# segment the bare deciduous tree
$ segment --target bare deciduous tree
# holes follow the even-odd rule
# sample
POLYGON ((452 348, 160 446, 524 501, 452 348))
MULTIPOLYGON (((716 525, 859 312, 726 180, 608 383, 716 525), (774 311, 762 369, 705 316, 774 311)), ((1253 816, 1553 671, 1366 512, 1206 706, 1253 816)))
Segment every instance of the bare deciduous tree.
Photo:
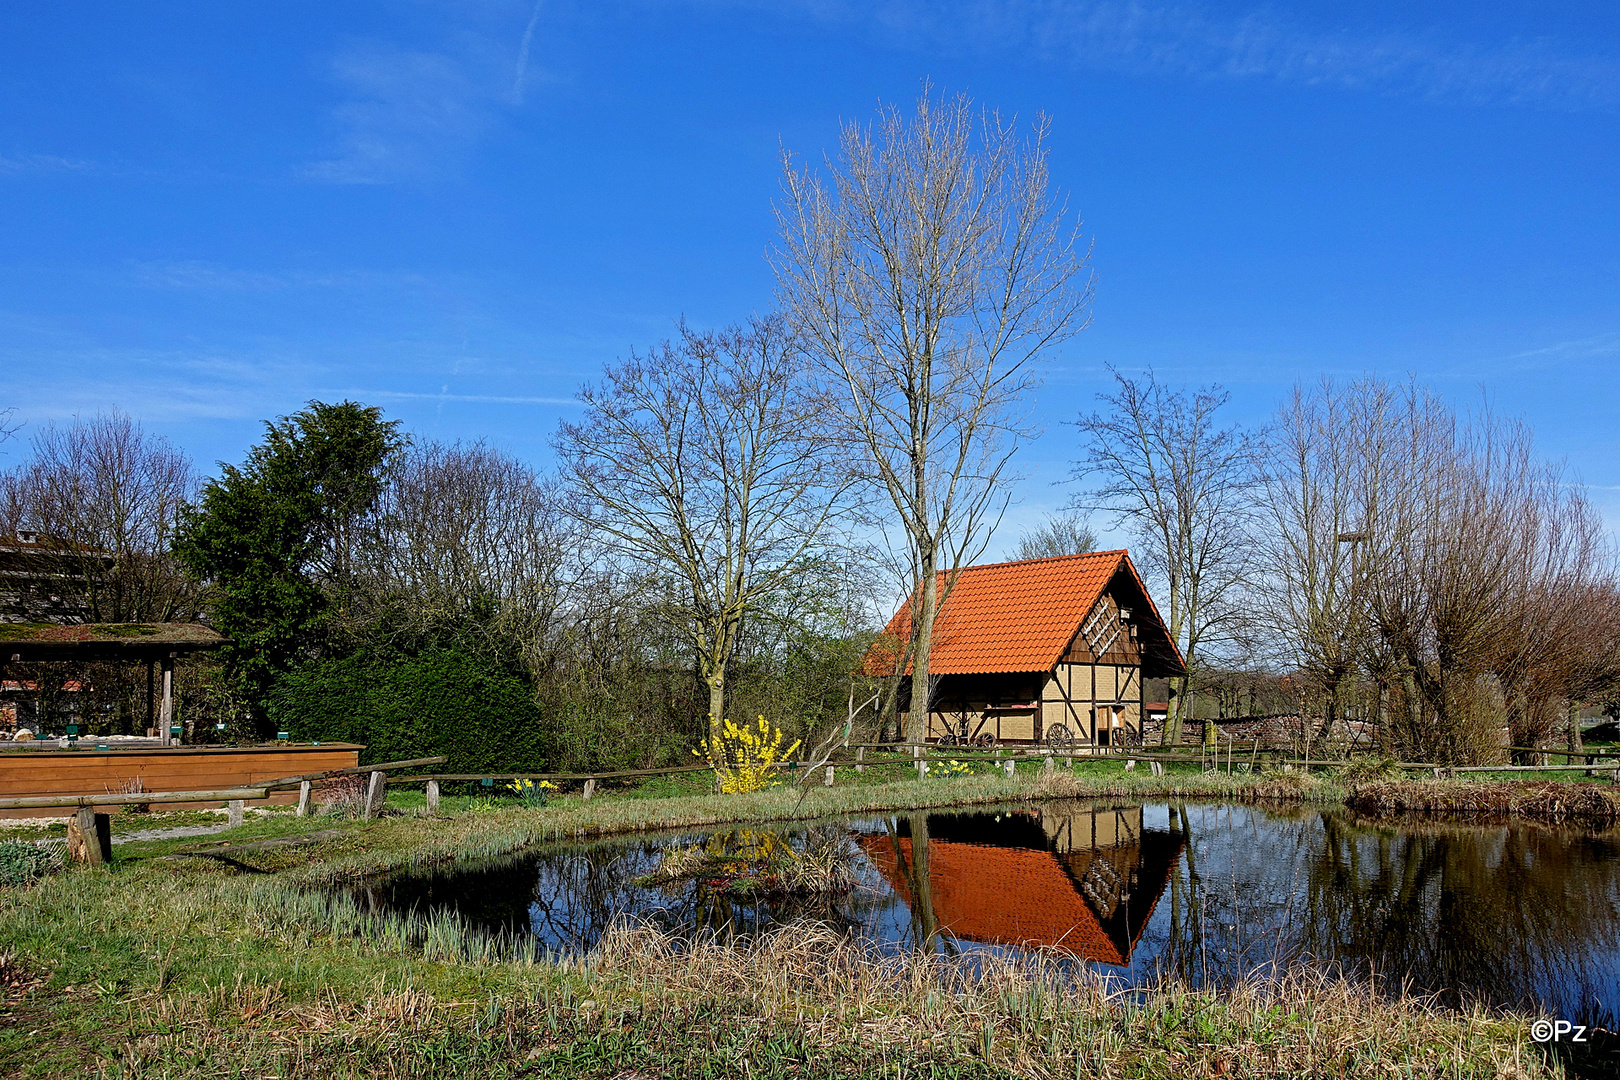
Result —
MULTIPOLYGON (((1504 694, 1512 746, 1544 747, 1570 711, 1569 704, 1600 692, 1620 674, 1615 604, 1616 584, 1612 555, 1600 518, 1578 489, 1563 487, 1559 470, 1547 468, 1521 506, 1519 553, 1522 561, 1515 574, 1513 591, 1501 599, 1509 618, 1494 669, 1504 694)), ((1579 744, 1578 725, 1571 720, 1571 744, 1579 744)))
MULTIPOLYGON (((1140 544, 1138 564, 1163 583, 1168 600, 1167 627, 1191 674, 1206 650, 1233 638, 1240 629, 1239 595, 1250 571, 1251 551, 1246 534, 1253 503, 1254 440, 1236 427, 1218 427, 1216 415, 1229 396, 1217 386, 1191 394, 1163 386, 1150 373, 1139 382, 1113 370, 1117 392, 1097 395, 1108 409, 1083 416, 1076 424, 1085 437, 1084 456, 1074 467, 1075 480, 1095 478, 1101 483, 1078 498, 1082 509, 1111 511, 1133 526, 1140 544)), ((1182 686, 1164 728, 1165 745, 1180 744, 1183 719, 1190 715, 1189 676, 1178 680, 1182 686)))
POLYGON ((0 532, 33 531, 61 544, 58 572, 82 594, 91 621, 166 621, 195 618, 200 598, 173 564, 168 551, 180 510, 196 492, 197 481, 188 458, 125 414, 115 410, 63 426, 48 424, 33 437, 31 459, 0 479, 0 532), (96 559, 82 557, 85 552, 108 553, 111 567, 96 559))
POLYGON ((366 569, 369 615, 375 619, 379 605, 393 614, 384 618, 420 635, 452 628, 480 628, 516 645, 533 671, 543 671, 556 644, 555 619, 565 591, 565 563, 574 544, 573 523, 562 511, 556 482, 541 478, 532 468, 483 443, 448 445, 432 441, 410 446, 392 469, 377 509, 378 533, 366 569))
POLYGON ((848 476, 827 448, 823 412, 806 392, 799 346, 780 319, 755 319, 745 326, 701 334, 682 326, 679 339, 608 370, 606 383, 580 391, 588 413, 579 423, 563 423, 555 444, 567 479, 578 495, 572 509, 613 547, 669 581, 662 615, 684 635, 708 691, 712 727, 724 720, 727 672, 746 620, 772 594, 784 589, 827 539, 843 508, 848 476))
POLYGON ((1311 390, 1297 385, 1280 409, 1265 439, 1256 538, 1257 568, 1252 580, 1254 601, 1270 642, 1315 689, 1323 702, 1323 737, 1333 728, 1346 690, 1372 657, 1373 642, 1362 572, 1367 553, 1365 525, 1377 517, 1379 449, 1395 399, 1386 385, 1370 380, 1342 386, 1326 378, 1311 390))
POLYGON ((910 548, 912 697, 905 735, 911 742, 923 739, 929 703, 929 649, 936 614, 956 568, 979 553, 1005 502, 1006 465, 1026 424, 1019 405, 1033 384, 1037 359, 1085 326, 1091 293, 1087 254, 1048 185, 1045 117, 1039 118, 1027 140, 998 115, 976 108, 966 96, 935 100, 926 86, 912 115, 884 106, 875 126, 844 124, 828 183, 784 154, 784 199, 778 207, 782 244, 773 257, 783 308, 823 374, 850 449, 864 463, 865 478, 891 500, 910 548))
POLYGON ((1390 673, 1399 681, 1398 704, 1388 733, 1397 749, 1446 761, 1475 760, 1494 739, 1498 713, 1491 679, 1512 636, 1526 568, 1534 558, 1536 503, 1548 474, 1532 457, 1527 429, 1490 420, 1468 425, 1432 394, 1412 385, 1405 389, 1380 440, 1378 513, 1369 523, 1369 594, 1390 673))
POLYGON ((1098 540, 1084 515, 1073 512, 1049 515, 1041 525, 1021 535, 1014 559, 1021 560, 1059 557, 1094 551, 1098 540))

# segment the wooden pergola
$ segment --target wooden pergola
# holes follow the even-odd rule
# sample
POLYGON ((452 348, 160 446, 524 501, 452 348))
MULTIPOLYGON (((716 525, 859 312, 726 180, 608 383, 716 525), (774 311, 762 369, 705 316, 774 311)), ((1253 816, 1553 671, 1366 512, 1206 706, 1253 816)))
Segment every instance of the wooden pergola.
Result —
POLYGON ((147 728, 156 727, 164 746, 175 745, 179 740, 170 733, 174 718, 174 666, 177 659, 221 648, 232 643, 207 626, 194 623, 95 623, 72 625, 37 623, 0 623, 0 678, 7 663, 60 662, 127 664, 145 663, 147 674, 147 728))

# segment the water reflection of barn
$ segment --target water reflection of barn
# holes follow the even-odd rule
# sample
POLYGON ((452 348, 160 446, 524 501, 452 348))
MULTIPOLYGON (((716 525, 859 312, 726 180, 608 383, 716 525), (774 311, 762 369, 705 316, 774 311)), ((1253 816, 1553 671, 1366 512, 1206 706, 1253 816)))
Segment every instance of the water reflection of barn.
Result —
POLYGON ((1042 811, 926 817, 926 837, 917 836, 903 817, 895 833, 861 836, 862 847, 895 889, 915 910, 918 893, 931 905, 931 923, 956 938, 990 944, 1058 949, 1095 962, 1126 965, 1171 875, 1184 841, 1179 833, 1144 828, 1141 807, 1121 810, 1042 811), (927 882, 917 882, 922 865, 927 867, 927 882))

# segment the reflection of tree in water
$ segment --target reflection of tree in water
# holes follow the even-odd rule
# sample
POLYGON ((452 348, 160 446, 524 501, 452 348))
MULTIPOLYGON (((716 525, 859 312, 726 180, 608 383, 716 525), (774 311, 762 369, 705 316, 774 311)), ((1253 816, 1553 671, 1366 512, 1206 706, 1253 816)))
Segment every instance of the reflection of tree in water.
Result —
POLYGON ((1406 979, 1416 989, 1503 1006, 1544 1007, 1563 1017, 1591 1023, 1613 1021, 1620 986, 1620 847, 1613 838, 1537 828, 1423 825, 1398 829, 1360 825, 1344 813, 1296 814, 1296 822, 1238 807, 1170 808, 1171 825, 1188 833, 1185 858, 1171 879, 1169 911, 1157 922, 1150 951, 1158 969, 1200 982, 1222 982, 1303 960, 1339 966, 1350 974, 1377 974, 1396 986, 1406 979))
POLYGON ((1199 983, 1228 983, 1237 978, 1287 967, 1298 951, 1289 945, 1298 915, 1289 872, 1311 845, 1307 830, 1263 820, 1245 808, 1228 806, 1191 808, 1174 804, 1166 809, 1170 830, 1183 838, 1182 858, 1170 875, 1168 910, 1146 936, 1154 939, 1148 951, 1157 970, 1199 983))
MULTIPOLYGON (((877 898, 867 889, 840 897, 794 897, 769 902, 753 897, 741 898, 710 882, 685 880, 658 887, 636 883, 657 868, 667 847, 698 842, 740 852, 749 845, 733 831, 680 839, 610 840, 575 844, 508 861, 456 868, 453 872, 397 878, 373 889, 373 905, 430 910, 452 907, 482 930, 530 931, 551 949, 574 953, 588 951, 616 920, 629 916, 676 932, 704 931, 728 940, 750 936, 780 922, 817 921, 848 932, 869 920, 865 911, 877 898)), ((768 833, 768 843, 785 843, 801 851, 808 845, 849 844, 846 830, 838 825, 768 833)), ((763 835, 760 830, 749 830, 756 842, 763 835)))
POLYGON ((1555 1005, 1562 1017, 1613 1021, 1619 984, 1612 966, 1620 944, 1620 907, 1616 871, 1620 848, 1613 838, 1519 826, 1483 827, 1432 825, 1393 829, 1358 826, 1343 814, 1322 815, 1322 842, 1309 865, 1304 952, 1313 957, 1338 957, 1360 969, 1398 978, 1410 976, 1420 988, 1507 1006, 1555 1005))
MULTIPOLYGON (((941 934, 933 895, 930 861, 930 837, 927 813, 914 813, 903 816, 909 842, 902 846, 899 825, 902 818, 884 818, 888 843, 892 846, 896 866, 903 879, 912 902, 906 904, 909 917, 909 935, 905 943, 910 948, 920 953, 943 952, 950 956, 956 953, 955 938, 941 934)), ((891 893, 891 902, 905 902, 898 894, 891 893)))

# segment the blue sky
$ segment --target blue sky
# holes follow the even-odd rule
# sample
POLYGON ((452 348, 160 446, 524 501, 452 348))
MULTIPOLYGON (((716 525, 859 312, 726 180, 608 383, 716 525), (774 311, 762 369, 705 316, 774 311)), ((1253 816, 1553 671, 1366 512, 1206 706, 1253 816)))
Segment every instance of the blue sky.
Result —
POLYGON ((1620 525, 1620 138, 1620 19, 1609 5, 1084 3, 806 2, 464 3, 6 5, 0 26, 0 386, 29 426, 117 405, 181 445, 203 465, 239 459, 266 419, 315 398, 359 397, 432 437, 489 439, 538 464, 575 388, 607 362, 668 335, 677 317, 712 326, 769 308, 779 146, 815 156, 832 144, 840 119, 868 119, 879 100, 911 101, 924 77, 1008 113, 1053 117, 1053 177, 1084 217, 1098 278, 1093 324, 1054 359, 1034 409, 1046 432, 1019 457, 1026 476, 1009 530, 1060 504, 1074 433, 1061 422, 1092 406, 1107 363, 1230 388, 1234 420, 1261 421, 1297 378, 1412 373, 1464 407, 1482 399, 1531 422, 1546 453, 1563 458, 1620 525))

